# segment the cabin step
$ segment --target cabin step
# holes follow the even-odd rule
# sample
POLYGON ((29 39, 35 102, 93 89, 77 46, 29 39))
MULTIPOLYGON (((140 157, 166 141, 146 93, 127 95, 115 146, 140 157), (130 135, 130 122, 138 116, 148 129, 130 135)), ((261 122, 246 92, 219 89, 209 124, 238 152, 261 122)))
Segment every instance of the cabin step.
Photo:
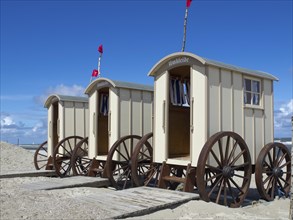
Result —
POLYGON ((169 188, 173 189, 177 187, 179 182, 179 184, 183 184, 183 191, 187 192, 191 192, 194 190, 195 180, 195 174, 196 176, 195 168, 191 167, 191 164, 188 164, 187 167, 179 166, 168 164, 165 162, 163 162, 161 170, 161 173, 158 185, 160 189, 161 188, 169 188), (175 175, 171 173, 172 168, 173 170, 175 169, 177 173, 175 175), (183 174, 183 170, 185 170, 185 177, 183 174))
POLYGON ((163 178, 163 180, 173 182, 181 183, 185 183, 185 178, 173 176, 166 176, 161 178, 163 178))
POLYGON ((102 174, 104 171, 104 169, 99 168, 100 166, 100 162, 94 158, 93 159, 91 162, 88 173, 88 176, 97 176, 98 173, 102 174))

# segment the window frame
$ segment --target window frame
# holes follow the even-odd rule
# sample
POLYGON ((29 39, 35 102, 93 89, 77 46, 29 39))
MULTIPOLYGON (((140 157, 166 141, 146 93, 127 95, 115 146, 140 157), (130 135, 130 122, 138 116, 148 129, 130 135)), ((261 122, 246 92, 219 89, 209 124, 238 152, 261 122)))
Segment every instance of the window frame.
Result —
POLYGON ((263 95, 262 86, 262 80, 257 78, 244 76, 243 79, 243 83, 242 81, 243 87, 243 94, 242 99, 243 97, 243 103, 244 107, 256 108, 263 109, 263 100, 262 93, 263 95), (259 92, 257 92, 253 91, 253 81, 258 82, 259 84, 259 92), (259 95, 259 104, 254 104, 253 101, 253 96, 255 95, 259 95), (250 103, 245 103, 245 94, 251 94, 250 103), (250 91, 245 89, 247 88, 244 86, 246 85, 245 80, 249 80, 250 82, 250 91))

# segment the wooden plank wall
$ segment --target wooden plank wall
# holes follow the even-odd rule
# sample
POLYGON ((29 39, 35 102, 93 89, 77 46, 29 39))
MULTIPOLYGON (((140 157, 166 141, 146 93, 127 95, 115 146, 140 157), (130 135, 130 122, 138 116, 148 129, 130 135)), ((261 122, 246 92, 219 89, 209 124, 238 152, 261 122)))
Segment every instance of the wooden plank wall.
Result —
POLYGON ((259 108, 253 108, 245 107, 243 103, 243 79, 246 74, 225 70, 210 66, 207 67, 208 84, 208 137, 219 131, 234 131, 244 138, 249 148, 253 164, 254 164, 260 150, 265 144, 273 140, 273 98, 272 81, 264 79, 259 79, 262 83, 262 106, 259 108))

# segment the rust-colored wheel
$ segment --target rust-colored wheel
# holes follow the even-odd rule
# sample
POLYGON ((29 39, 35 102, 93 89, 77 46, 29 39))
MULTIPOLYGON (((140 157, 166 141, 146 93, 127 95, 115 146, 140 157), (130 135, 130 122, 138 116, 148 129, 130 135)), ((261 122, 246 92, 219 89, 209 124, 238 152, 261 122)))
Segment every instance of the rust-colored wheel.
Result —
POLYGON ((91 159, 88 158, 88 137, 87 137, 78 142, 78 143, 75 147, 72 154, 71 159, 71 166, 73 175, 82 175, 84 176, 88 175, 89 167, 91 163, 91 159))
POLYGON ((48 161, 47 143, 47 141, 44 141, 36 150, 34 156, 34 165, 36 169, 36 170, 45 169, 48 161))
POLYGON ((211 201, 221 205, 232 207, 240 207, 248 192, 251 179, 252 169, 250 153, 245 141, 237 134, 233 132, 218 132, 208 139, 200 153, 197 165, 197 185, 200 195, 203 200, 208 202, 211 201))
POLYGON ((73 150, 79 141, 83 139, 82 137, 78 136, 70 136, 66 138, 65 138, 58 143, 55 148, 53 154, 53 163, 56 173, 59 177, 63 177, 71 175, 71 158, 73 151, 73 150))
POLYGON ((256 164, 255 171, 255 177, 257 188, 262 198, 268 201, 273 201, 275 196, 288 196, 290 190, 291 176, 291 159, 290 152, 286 146, 280 143, 269 143, 263 147, 259 154, 256 164))
POLYGON ((153 135, 153 133, 149 133, 144 136, 140 140, 135 147, 131 160, 131 165, 132 179, 135 185, 137 186, 141 186, 146 185, 144 184, 151 181, 147 178, 149 178, 153 176, 154 169, 153 162, 153 152, 151 144, 150 145, 149 140, 153 135))
POLYGON ((131 158, 135 147, 139 141, 143 137, 135 135, 128 135, 121 138, 115 142, 108 153, 105 170, 106 171, 105 175, 107 176, 113 187, 119 190, 135 186, 134 185, 131 173, 131 158))

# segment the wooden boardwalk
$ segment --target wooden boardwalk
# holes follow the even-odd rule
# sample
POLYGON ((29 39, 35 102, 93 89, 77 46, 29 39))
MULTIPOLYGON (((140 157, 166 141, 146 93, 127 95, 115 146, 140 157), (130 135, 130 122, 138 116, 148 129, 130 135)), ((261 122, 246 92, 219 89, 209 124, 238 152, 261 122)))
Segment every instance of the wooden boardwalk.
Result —
POLYGON ((110 184, 109 183, 108 179, 97 177, 77 176, 72 176, 74 177, 58 178, 51 178, 45 181, 33 182, 34 183, 23 184, 23 188, 31 190, 45 190, 60 189, 64 188, 83 187, 106 187, 110 184))
POLYGON ((56 176, 56 174, 54 170, 34 170, 30 171, 19 171, 11 172, 3 174, 0 174, 0 179, 3 178, 7 178, 24 177, 34 177, 43 176, 47 176, 51 177, 56 176))
POLYGON ((199 195, 194 193, 189 193, 164 189, 148 187, 137 187, 119 191, 113 191, 105 193, 83 196, 78 197, 79 202, 83 203, 87 202, 88 203, 95 204, 101 209, 107 210, 111 210, 111 216, 107 217, 110 219, 116 219, 148 214, 155 211, 165 208, 169 208, 176 205, 192 200, 199 199, 199 195))

